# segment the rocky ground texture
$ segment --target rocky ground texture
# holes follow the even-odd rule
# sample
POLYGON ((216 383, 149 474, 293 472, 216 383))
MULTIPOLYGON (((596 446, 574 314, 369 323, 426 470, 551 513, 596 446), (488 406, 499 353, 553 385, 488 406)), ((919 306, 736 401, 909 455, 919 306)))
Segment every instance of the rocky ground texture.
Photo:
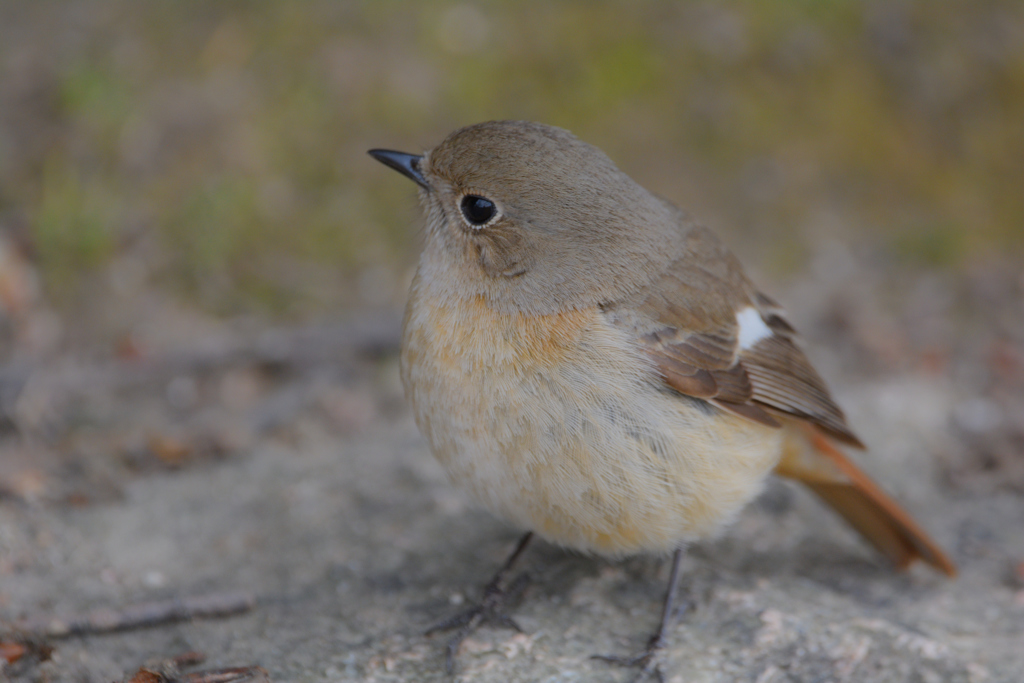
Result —
MULTIPOLYGON (((121 350, 119 358, 12 364, 0 370, 0 404, 4 417, 0 481, 0 676, 15 682, 157 681, 140 666, 188 681, 186 673, 254 666, 236 679, 284 681, 444 681, 443 636, 423 636, 427 626, 469 604, 515 542, 517 531, 475 510, 461 492, 448 485, 412 422, 397 379, 397 312, 362 314, 343 322, 280 330, 164 317, 166 346, 121 350), (235 614, 211 618, 188 606, 190 618, 103 632, 101 616, 127 618, 132 606, 187 599, 241 601, 235 614), (85 633, 61 637, 53 621, 93 613, 85 633), (166 660, 176 658, 183 673, 169 674, 166 660)), ((991 263, 962 279, 886 278, 843 251, 824 253, 808 278, 778 292, 809 340, 810 351, 869 448, 858 460, 928 528, 959 564, 962 576, 951 581, 922 568, 897 574, 806 492, 775 481, 724 536, 695 546, 686 555, 682 588, 688 608, 671 634, 663 666, 667 681, 1016 683, 1024 677, 1024 295, 1020 269, 991 263)), ((583 557, 540 543, 522 563, 532 579, 514 613, 524 632, 485 627, 463 643, 454 681, 624 681, 630 674, 590 658, 595 653, 626 653, 640 647, 656 622, 668 566, 658 557, 611 561, 583 557)))

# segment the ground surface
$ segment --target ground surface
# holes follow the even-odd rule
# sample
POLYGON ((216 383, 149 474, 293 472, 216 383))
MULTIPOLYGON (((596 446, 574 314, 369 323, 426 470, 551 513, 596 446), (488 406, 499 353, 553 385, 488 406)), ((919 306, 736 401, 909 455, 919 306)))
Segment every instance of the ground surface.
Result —
MULTIPOLYGON (((925 571, 896 575, 809 496, 775 482, 724 537, 692 548, 685 558, 685 589, 691 607, 672 633, 665 668, 668 681, 795 683, 858 681, 1018 683, 1024 679, 1024 281, 1024 4, 1018 1, 766 3, 736 2, 372 2, 143 3, 126 0, 0 0, 0 682, 103 683, 133 675, 143 664, 200 650, 207 660, 189 670, 261 665, 273 681, 442 680, 442 637, 424 638, 424 627, 471 602, 518 536, 447 485, 412 425, 396 378, 397 315, 418 245, 414 187, 364 154, 373 146, 422 151, 459 126, 487 119, 520 118, 564 126, 602 149, 642 185, 689 209, 724 236, 807 337, 809 352, 870 449, 860 460, 948 549, 963 571, 952 583, 925 571), (255 607, 242 615, 63 638, 35 636, 19 627, 96 610, 237 591, 254 596, 255 607)), ((667 567, 652 558, 605 563, 539 545, 523 563, 535 578, 514 613, 527 633, 485 629, 464 644, 458 678, 477 681, 624 681, 628 676, 588 657, 638 649, 656 622, 667 567)))
MULTIPOLYGON (((208 657, 200 668, 261 665, 273 681, 442 681, 443 637, 421 636, 425 627, 471 601, 515 541, 516 531, 474 510, 445 480, 411 421, 398 382, 394 349, 398 320, 392 311, 339 324, 267 331, 235 325, 175 321, 166 345, 138 359, 11 366, 3 374, 8 417, 0 478, 0 611, 11 641, 25 636, 9 629, 20 617, 43 618, 162 599, 234 591, 251 592, 258 602, 247 614, 46 641, 53 649, 46 662, 33 650, 3 671, 11 681, 100 682, 126 678, 146 662, 198 649, 208 657)), ((696 546, 686 555, 684 589, 691 606, 671 635, 665 666, 668 681, 794 681, 1019 682, 1024 671, 1024 508, 1019 448, 1024 370, 1016 340, 1021 283, 1017 269, 988 267, 968 284, 925 279, 901 286, 908 306, 887 312, 878 289, 850 291, 865 273, 844 255, 827 255, 819 272, 780 293, 809 337, 814 357, 870 449, 860 461, 900 499, 953 555, 963 574, 953 582, 922 569, 896 574, 805 492, 775 481, 722 538, 696 546), (912 333, 933 328, 934 350, 919 350, 912 333), (970 304, 979 286, 987 304, 970 304)), ((623 653, 639 648, 656 621, 668 566, 651 558, 612 562, 579 557, 540 543, 524 561, 534 579, 514 613, 526 633, 485 628, 463 644, 457 681, 622 681, 628 674, 588 658, 595 653, 623 653)))

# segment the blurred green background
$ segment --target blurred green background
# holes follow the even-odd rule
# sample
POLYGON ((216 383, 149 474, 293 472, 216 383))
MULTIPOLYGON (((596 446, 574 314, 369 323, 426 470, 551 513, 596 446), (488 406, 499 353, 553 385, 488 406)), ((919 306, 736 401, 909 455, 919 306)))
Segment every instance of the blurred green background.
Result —
POLYGON ((294 318, 356 306, 398 303, 419 243, 415 188, 365 155, 370 146, 423 151, 458 126, 492 118, 525 118, 562 126, 604 149, 638 182, 696 213, 763 273, 780 278, 799 271, 819 240, 838 239, 907 268, 955 270, 995 255, 1020 254, 1024 245, 1024 4, 1016 0, 961 2, 849 2, 818 0, 763 2, 162 2, 0 2, 0 226, 7 250, 21 255, 38 271, 39 291, 59 310, 87 309, 111 287, 159 291, 206 312, 294 318))

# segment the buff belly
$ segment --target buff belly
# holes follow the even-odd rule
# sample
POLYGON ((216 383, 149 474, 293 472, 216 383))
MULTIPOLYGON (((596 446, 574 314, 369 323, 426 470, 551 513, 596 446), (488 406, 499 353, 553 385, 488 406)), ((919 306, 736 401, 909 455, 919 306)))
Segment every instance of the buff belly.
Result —
POLYGON ((456 302, 431 298, 414 287, 406 316, 402 356, 402 378, 418 425, 452 480, 492 512, 555 543, 583 551, 612 555, 671 551, 687 541, 714 533, 754 497, 779 458, 781 433, 663 389, 651 366, 623 334, 606 323, 598 309, 532 317, 492 312, 479 298, 456 302))

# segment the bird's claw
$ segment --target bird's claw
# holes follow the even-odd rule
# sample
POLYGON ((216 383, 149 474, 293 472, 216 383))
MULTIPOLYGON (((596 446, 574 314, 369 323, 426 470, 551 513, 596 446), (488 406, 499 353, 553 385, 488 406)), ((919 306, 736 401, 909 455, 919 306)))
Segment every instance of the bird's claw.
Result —
POLYGON ((424 632, 428 636, 438 632, 458 629, 446 644, 446 671, 451 675, 454 671, 455 658, 462 642, 484 624, 493 624, 522 633, 522 629, 515 620, 503 611, 519 596, 529 581, 528 575, 523 574, 518 577, 506 588, 501 586, 500 580, 493 581, 486 586, 480 603, 461 613, 433 625, 424 632))

